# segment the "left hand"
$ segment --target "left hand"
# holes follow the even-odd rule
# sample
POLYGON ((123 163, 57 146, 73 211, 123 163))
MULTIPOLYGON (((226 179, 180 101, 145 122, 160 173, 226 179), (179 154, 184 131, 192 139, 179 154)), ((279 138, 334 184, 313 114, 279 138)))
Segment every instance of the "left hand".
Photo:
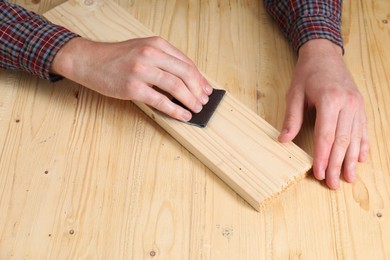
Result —
POLYGON ((279 141, 286 142, 293 140, 301 128, 305 106, 316 109, 316 118, 314 130, 314 151, 313 172, 316 179, 325 180, 329 188, 338 189, 341 172, 347 182, 354 182, 356 175, 356 168, 357 162, 361 162, 366 160, 369 145, 368 140, 367 123, 363 99, 356 86, 342 58, 342 51, 340 47, 327 40, 318 39, 306 42, 299 50, 299 57, 295 69, 291 85, 287 97, 287 107, 282 131, 279 137, 279 141))

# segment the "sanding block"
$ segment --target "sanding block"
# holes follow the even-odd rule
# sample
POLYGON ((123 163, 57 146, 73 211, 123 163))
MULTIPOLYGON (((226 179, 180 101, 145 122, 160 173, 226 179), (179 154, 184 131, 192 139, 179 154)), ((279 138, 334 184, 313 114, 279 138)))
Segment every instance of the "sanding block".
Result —
MULTIPOLYGON (((206 127, 207 124, 214 113, 218 105, 227 91, 220 89, 213 89, 213 93, 209 96, 209 100, 207 104, 203 106, 203 109, 198 113, 192 113, 192 117, 190 121, 186 122, 185 123, 203 128, 206 127)), ((180 102, 176 99, 171 100, 177 104, 184 108, 188 109, 180 102)))

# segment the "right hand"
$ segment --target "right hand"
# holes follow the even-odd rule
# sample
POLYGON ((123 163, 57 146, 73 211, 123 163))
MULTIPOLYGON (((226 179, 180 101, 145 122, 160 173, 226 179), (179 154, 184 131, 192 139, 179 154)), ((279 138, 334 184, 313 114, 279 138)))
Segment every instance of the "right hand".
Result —
POLYGON ((100 93, 104 95, 120 99, 140 101, 178 120, 187 121, 191 119, 191 112, 173 103, 164 93, 170 94, 195 113, 200 112, 209 99, 208 97, 212 92, 212 88, 190 59, 177 49, 160 37, 151 37, 149 38, 139 38, 117 43, 99 43, 80 38, 73 39, 63 46, 54 58, 51 68, 51 72, 61 75, 100 93), (157 87, 160 91, 153 88, 157 87))

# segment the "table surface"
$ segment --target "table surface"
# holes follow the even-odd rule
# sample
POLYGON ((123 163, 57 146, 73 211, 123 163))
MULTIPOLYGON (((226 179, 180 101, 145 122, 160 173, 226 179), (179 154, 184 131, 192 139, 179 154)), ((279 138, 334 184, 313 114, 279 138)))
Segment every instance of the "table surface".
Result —
MULTIPOLYGON (((390 2, 386 0, 345 0, 343 11, 343 34, 346 52, 344 58, 365 100, 369 123, 370 149, 368 162, 358 165, 358 177, 354 184, 342 183, 339 191, 331 191, 310 176, 300 181, 277 198, 261 212, 257 212, 199 161, 130 102, 106 98, 68 80, 52 84, 21 72, 0 70, 0 258, 53 259, 83 258, 136 259, 150 258, 169 259, 341 259, 382 259, 390 257, 390 117, 390 49, 390 2)), ((118 0, 119 4, 154 32, 167 39, 193 59, 200 69, 279 130, 281 128, 285 107, 285 95, 289 85, 296 58, 277 26, 267 14, 261 1, 255 0, 204 1, 164 0, 118 0)), ((311 155, 313 143, 313 115, 307 114, 303 131, 295 142, 311 155)), ((41 14, 64 2, 64 0, 16 0, 12 1, 41 14)))

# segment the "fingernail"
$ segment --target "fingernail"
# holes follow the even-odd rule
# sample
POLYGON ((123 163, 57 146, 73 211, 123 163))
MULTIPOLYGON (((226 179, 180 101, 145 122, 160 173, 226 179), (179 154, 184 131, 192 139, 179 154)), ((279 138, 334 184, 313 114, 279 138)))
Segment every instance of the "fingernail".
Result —
POLYGON ((284 135, 288 133, 289 132, 287 128, 284 128, 283 130, 282 128, 281 135, 284 135))
POLYGON ((209 99, 210 98, 206 95, 202 95, 201 98, 202 104, 204 105, 208 103, 209 99))
POLYGON ((206 94, 210 95, 213 91, 213 89, 210 85, 206 84, 204 87, 204 89, 206 93, 206 94))
POLYGON ((182 116, 184 121, 189 121, 192 117, 192 116, 191 112, 190 112, 186 110, 187 111, 184 111, 182 116))
POLYGON ((199 113, 202 109, 203 108, 202 103, 201 105, 198 101, 195 105, 194 111, 195 113, 199 113))
POLYGON ((286 138, 284 137, 288 132, 288 130, 287 129, 283 129, 280 134, 279 133, 278 140, 281 142, 285 142, 286 140, 286 138))
POLYGON ((330 180, 331 187, 329 187, 335 190, 339 188, 339 178, 335 177, 334 178, 330 180))
POLYGON ((325 178, 325 169, 324 171, 323 169, 319 171, 318 178, 320 180, 324 180, 325 178))

